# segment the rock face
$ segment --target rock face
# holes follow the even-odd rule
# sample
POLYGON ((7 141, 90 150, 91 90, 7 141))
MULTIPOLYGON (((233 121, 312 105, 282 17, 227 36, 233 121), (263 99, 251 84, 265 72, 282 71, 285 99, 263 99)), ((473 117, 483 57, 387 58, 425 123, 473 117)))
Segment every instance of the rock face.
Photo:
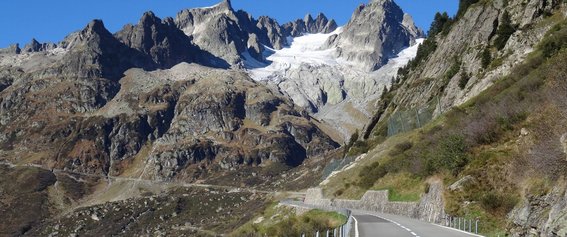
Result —
POLYGON ((268 166, 272 164, 280 164, 286 167, 295 167, 310 157, 315 157, 339 146, 312 123, 306 113, 294 107, 289 101, 274 94, 267 88, 254 82, 241 72, 220 70, 182 63, 168 70, 146 72, 141 69, 129 70, 117 85, 113 80, 96 77, 100 74, 84 74, 93 77, 82 79, 64 75, 28 81, 44 72, 30 73, 20 72, 16 78, 8 79, 7 86, 0 94, 2 101, 0 113, 1 123, 0 129, 4 135, 0 140, 4 147, 10 148, 3 155, 6 160, 18 160, 17 156, 10 155, 19 147, 25 147, 30 155, 41 151, 44 155, 36 162, 56 168, 96 174, 120 174, 135 156, 139 155, 144 146, 149 146, 152 152, 142 157, 155 167, 142 174, 149 179, 176 179, 191 180, 213 176, 215 172, 203 174, 202 170, 232 170, 250 166, 268 166))
POLYGON ((423 33, 415 27, 412 20, 408 16, 404 14, 400 7, 392 0, 373 0, 369 4, 359 6, 355 11, 350 21, 344 28, 342 33, 336 37, 330 38, 328 43, 329 47, 338 47, 338 56, 357 65, 364 70, 368 71, 372 71, 376 70, 387 63, 390 58, 394 57, 397 53, 413 44, 417 38, 423 37, 423 33))
POLYGON ((311 15, 307 14, 304 19, 299 19, 295 21, 284 24, 283 27, 285 34, 293 37, 297 37, 307 33, 315 34, 313 33, 330 33, 336 30, 338 26, 334 20, 328 20, 326 16, 321 12, 314 20, 311 15))
POLYGON ((428 103, 430 99, 439 96, 441 104, 436 112, 438 114, 453 106, 459 105, 474 97, 487 88, 496 80, 506 75, 516 65, 524 60, 528 53, 532 52, 533 48, 541 39, 551 26, 537 27, 526 27, 541 21, 547 12, 557 6, 558 1, 545 1, 533 0, 527 1, 511 0, 505 5, 500 1, 492 1, 485 3, 472 5, 457 22, 453 24, 446 36, 435 37, 436 48, 422 64, 425 66, 415 69, 407 79, 409 83, 404 83, 400 92, 396 93, 395 103, 404 107, 421 107, 428 103), (480 56, 483 49, 492 44, 496 38, 495 33, 505 11, 509 13, 513 23, 519 30, 510 37, 504 49, 490 53, 493 59, 499 58, 503 60, 501 64, 489 69, 483 69, 480 56), (464 62, 458 67, 459 71, 450 78, 443 80, 449 70, 457 62, 464 62), (462 90, 459 86, 459 80, 462 74, 470 74, 470 78, 462 90), (421 83, 425 78, 434 79, 431 83, 421 83), (414 96, 420 93, 424 96, 414 96), (510 50, 511 54, 506 53, 510 50))
POLYGON ((530 195, 525 199, 510 212, 508 216, 512 223, 511 232, 513 236, 563 236, 567 235, 567 195, 565 181, 553 187, 549 193, 541 196, 535 195, 530 195))
POLYGON ((164 68, 169 68, 181 62, 190 62, 195 61, 196 55, 200 52, 192 44, 190 38, 177 28, 174 23, 172 18, 168 18, 162 21, 151 12, 147 12, 142 17, 137 25, 127 25, 120 31, 115 34, 116 38, 129 47, 135 49, 144 54, 149 55, 154 63, 164 68))
POLYGON ((156 68, 156 65, 151 61, 150 57, 127 46, 114 37, 104 26, 103 22, 99 20, 94 20, 87 25, 83 30, 66 38, 64 42, 65 48, 69 51, 63 58, 61 75, 70 76, 76 76, 82 78, 104 78, 118 80, 127 69, 135 67, 150 69, 156 68))
POLYGON ((231 6, 230 1, 225 1, 215 6, 208 8, 201 8, 185 10, 179 13, 175 20, 177 27, 183 31, 187 35, 192 38, 194 43, 204 50, 224 60, 230 65, 237 65, 240 61, 241 53, 245 53, 248 34, 239 20, 231 6))
POLYGON ((283 48, 285 37, 282 28, 272 19, 264 17, 257 21, 243 11, 234 12, 228 0, 213 7, 182 11, 175 20, 168 18, 161 20, 150 12, 145 13, 136 25, 127 25, 113 36, 99 19, 92 21, 82 30, 69 35, 55 47, 33 40, 25 49, 26 54, 2 54, 0 60, 0 146, 6 149, 0 155, 0 159, 13 161, 39 153, 35 162, 45 166, 91 174, 118 175, 129 169, 141 171, 140 176, 150 179, 176 179, 190 181, 218 176, 223 171, 274 166, 278 169, 288 169, 301 165, 306 159, 319 156, 338 147, 337 143, 319 129, 304 110, 265 86, 253 81, 243 72, 204 67, 224 68, 236 65, 242 56, 262 57, 265 46, 283 48), (135 158, 147 160, 147 167, 129 167, 135 158), (20 148, 26 150, 24 155, 15 155, 20 148), (192 65, 193 61, 205 66, 192 65))
MULTIPOLYGON (((155 167, 154 172, 157 177, 172 178, 177 175, 184 177, 198 175, 194 170, 195 166, 200 166, 204 163, 214 164, 224 169, 234 169, 241 165, 264 166, 273 163, 279 163, 291 166, 296 166, 302 163, 304 159, 320 155, 330 149, 334 149, 337 145, 324 134, 305 117, 285 100, 275 95, 268 89, 253 82, 244 73, 227 72, 182 64, 161 73, 183 75, 190 73, 196 75, 184 78, 190 84, 177 100, 174 116, 167 132, 157 140, 150 155, 150 159, 155 167), (205 88, 217 88, 209 91, 205 88)), ((137 75, 138 78, 146 76, 137 75)), ((146 77, 156 76, 151 74, 146 77)))
POLYGON ((273 19, 269 17, 265 16, 260 16, 256 25, 258 29, 257 37, 262 38, 258 41, 268 43, 267 45, 274 49, 281 49, 287 45, 286 36, 281 26, 273 19))

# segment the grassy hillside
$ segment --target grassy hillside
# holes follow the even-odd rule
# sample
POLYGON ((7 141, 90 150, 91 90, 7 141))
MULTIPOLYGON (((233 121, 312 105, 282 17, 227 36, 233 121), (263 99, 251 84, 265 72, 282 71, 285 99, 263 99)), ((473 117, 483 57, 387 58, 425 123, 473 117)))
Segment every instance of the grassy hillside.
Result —
POLYGON ((472 217, 480 217, 483 224, 483 233, 495 235, 506 230, 506 215, 522 198, 545 195, 553 185, 562 179, 567 170, 567 160, 561 140, 567 132, 567 68, 567 21, 561 21, 548 32, 532 54, 520 65, 511 70, 511 74, 495 82, 493 86, 461 106, 454 108, 422 128, 385 139, 386 123, 379 123, 372 132, 373 136, 365 142, 354 143, 349 155, 355 155, 369 150, 368 157, 356 167, 336 176, 324 187, 327 194, 345 198, 356 198, 369 189, 388 189, 392 191, 391 198, 395 200, 417 200, 420 194, 426 190, 425 180, 432 177, 442 178, 447 186, 468 175, 469 179, 454 190, 447 189, 445 195, 447 213, 452 215, 472 217))
POLYGON ((342 225, 346 222, 346 216, 340 214, 336 212, 330 212, 314 209, 298 215, 293 208, 273 204, 264 210, 262 215, 236 230, 230 236, 301 236, 301 234, 312 234, 318 231, 324 231, 336 228, 342 225))

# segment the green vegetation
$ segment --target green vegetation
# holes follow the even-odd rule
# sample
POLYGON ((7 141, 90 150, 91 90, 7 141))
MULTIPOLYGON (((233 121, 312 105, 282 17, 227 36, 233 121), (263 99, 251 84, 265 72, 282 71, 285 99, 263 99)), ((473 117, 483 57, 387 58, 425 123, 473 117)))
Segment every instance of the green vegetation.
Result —
POLYGON ((459 87, 461 90, 465 89, 465 88, 469 81, 471 76, 467 73, 464 71, 462 71, 460 76, 459 83, 459 87))
POLYGON ((500 50, 504 48, 507 42, 511 36, 516 31, 516 27, 512 24, 509 13, 506 10, 503 14, 501 22, 497 30, 496 35, 497 37, 494 42, 496 48, 500 50))
POLYGON ((459 3, 459 8, 457 14, 457 18, 459 18, 463 16, 466 12, 470 6, 480 1, 478 0, 460 0, 459 3))
POLYGON ((418 50, 414 59, 410 60, 406 66, 404 67, 399 69, 398 74, 398 80, 397 78, 398 83, 406 77, 409 73, 415 69, 423 62, 437 49, 437 45, 436 40, 434 37, 428 37, 418 48, 418 50))
POLYGON ((542 41, 539 47, 541 48, 542 54, 545 58, 549 58, 553 56, 559 52, 563 48, 567 47, 567 40, 565 40, 567 37, 567 22, 564 21, 554 26, 547 34, 545 38, 542 41))
POLYGON ((459 134, 450 134, 443 138, 442 138, 434 151, 430 151, 428 159, 426 165, 426 174, 432 175, 444 169, 456 175, 467 165, 470 159, 468 153, 469 146, 466 142, 464 136, 459 134))
POLYGON ((442 32, 445 34, 448 33, 449 30, 453 22, 453 19, 445 12, 441 13, 437 12, 434 17, 434 19, 432 23, 428 32, 428 35, 433 37, 442 32))
MULTIPOLYGON (((563 21, 552 29, 522 64, 511 70, 511 74, 496 81, 494 85, 466 103, 446 113, 423 128, 388 138, 381 150, 376 158, 356 170, 357 174, 354 178, 343 178, 345 184, 337 195, 344 197, 355 196, 369 189, 380 190, 390 190, 390 199, 403 201, 419 199, 419 194, 428 190, 423 181, 433 176, 443 178, 446 184, 450 184, 469 174, 474 179, 459 189, 445 192, 446 210, 451 215, 478 218, 484 223, 482 233, 490 235, 504 233, 506 215, 515 207, 524 195, 542 196, 546 194, 567 167, 564 156, 553 153, 558 147, 556 130, 564 131, 567 127, 564 123, 564 107, 567 100, 567 88, 564 84, 564 76, 567 72, 567 49, 567 43, 563 41, 567 36, 567 21, 563 21), (532 145, 519 144, 518 135, 522 128, 529 128, 532 145), (536 176, 523 177, 529 171, 536 176), (521 181, 526 179, 530 182, 521 181)), ((492 63, 489 47, 482 54, 484 67, 488 67, 492 63)), ((461 62, 455 62, 448 71, 447 76, 456 75, 460 70, 461 62)), ((371 133, 375 136, 382 136, 384 132, 384 124, 379 122, 371 133)), ((373 149, 375 145, 368 142, 367 149, 373 149)), ((459 86, 466 85, 462 77, 459 86)))
POLYGON ((389 190, 389 201, 408 202, 415 202, 420 200, 420 196, 425 189, 422 179, 414 175, 404 172, 400 173, 390 174, 379 180, 372 188, 374 190, 389 190))
POLYGON ((489 48, 487 47, 482 51, 481 58, 481 64, 483 69, 486 69, 491 64, 492 60, 492 56, 489 48))
POLYGON ((330 212, 319 210, 311 210, 301 215, 296 215, 294 210, 287 207, 277 206, 274 204, 265 210, 262 216, 243 226, 236 230, 229 236, 300 236, 304 233, 314 233, 317 231, 324 231, 338 227, 346 222, 346 217, 343 215, 336 212, 330 212))
POLYGON ((458 58, 455 58, 454 62, 446 73, 445 72, 444 78, 447 82, 457 74, 460 70, 462 63, 458 58))
POLYGON ((357 129, 351 136, 347 145, 345 146, 344 151, 344 155, 349 156, 354 156, 368 152, 369 146, 367 142, 368 141, 359 140, 359 132, 357 129))

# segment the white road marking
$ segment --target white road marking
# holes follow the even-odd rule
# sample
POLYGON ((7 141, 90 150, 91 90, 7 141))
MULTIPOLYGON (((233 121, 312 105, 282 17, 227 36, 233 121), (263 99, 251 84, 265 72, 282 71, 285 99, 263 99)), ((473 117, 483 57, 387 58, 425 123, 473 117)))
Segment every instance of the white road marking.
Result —
MULTIPOLYGON (((379 216, 378 215, 370 214, 370 215, 380 218, 397 225, 398 226, 403 229, 404 229, 412 234, 413 236, 418 237, 420 237, 417 234, 410 229, 406 227, 395 221, 391 220, 390 219, 379 216)), ((355 236, 358 237, 358 235, 355 236)))
POLYGON ((353 216, 351 217, 354 219, 355 223, 355 237, 359 237, 359 232, 358 223, 357 219, 353 216))

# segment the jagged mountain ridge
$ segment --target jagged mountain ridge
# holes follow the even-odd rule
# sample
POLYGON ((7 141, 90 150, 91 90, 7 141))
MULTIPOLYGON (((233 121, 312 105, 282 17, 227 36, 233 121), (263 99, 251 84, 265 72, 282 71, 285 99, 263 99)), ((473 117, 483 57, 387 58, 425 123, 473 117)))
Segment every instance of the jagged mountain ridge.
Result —
MULTIPOLYGON (((150 70, 158 68, 169 68, 181 62, 194 62, 199 64, 221 68, 233 67, 237 68, 246 67, 247 58, 263 63, 262 68, 271 63, 265 59, 271 54, 272 49, 279 50, 289 47, 288 39, 306 34, 331 33, 337 29, 335 21, 327 19, 325 15, 319 14, 314 20, 309 13, 303 18, 280 26, 274 19, 263 16, 256 20, 245 11, 234 11, 230 1, 223 1, 213 7, 189 9, 179 12, 175 18, 158 19, 152 12, 145 13, 136 25, 127 25, 113 36, 122 43, 136 51, 132 53, 121 53, 117 54, 122 62, 105 63, 101 70, 121 65, 124 67, 112 69, 115 78, 130 67, 139 67, 150 70), (121 57, 138 54, 135 59, 125 59, 121 57)), ((286 83, 278 85, 269 85, 277 91, 282 91, 295 103, 315 113, 319 111, 326 111, 318 118, 329 121, 337 119, 335 115, 348 110, 356 111, 354 115, 331 126, 342 135, 334 137, 344 141, 355 129, 360 129, 371 116, 374 104, 384 87, 388 87, 392 77, 396 75, 397 68, 404 65, 399 63, 394 68, 370 73, 366 65, 346 56, 344 49, 358 52, 357 48, 367 46, 353 45, 349 48, 338 42, 347 37, 342 32, 330 35, 326 43, 317 47, 334 49, 334 57, 340 60, 340 66, 330 65, 305 65, 293 70, 277 72, 284 74, 270 76, 286 79, 286 83), (312 80, 318 77, 323 78, 307 84, 299 82, 302 73, 312 80), (318 75, 324 71, 330 71, 324 75, 318 75), (334 106, 344 101, 340 106, 334 106)), ((372 28, 363 27, 359 30, 346 26, 347 34, 359 35, 367 40, 371 39, 375 40, 388 34, 400 33, 395 38, 386 42, 397 42, 396 46, 384 44, 381 40, 375 41, 374 53, 355 56, 365 62, 375 60, 376 52, 389 51, 390 55, 380 56, 382 61, 372 67, 376 69, 404 48, 415 44, 415 40, 424 34, 414 24, 409 15, 403 13, 395 3, 391 1, 372 2, 366 7, 359 7, 354 13, 350 24, 357 25, 357 18, 368 15, 374 19, 364 19, 363 22, 378 22, 382 24, 373 24, 372 28), (388 26, 396 22, 399 27, 394 29, 388 26), (384 13, 396 15, 386 19, 384 13), (387 29, 388 33, 375 33, 387 29), (373 10, 382 13, 372 15, 373 10)), ((64 52, 69 51, 78 33, 73 33, 53 49, 48 52, 64 52)), ((261 81, 265 78, 254 78, 261 81)))
MULTIPOLYGON (((317 119, 288 95, 267 83, 254 81, 243 66, 250 58, 267 65, 266 57, 274 50, 291 48, 288 39, 337 32, 336 23, 321 14, 315 19, 308 15, 305 19, 282 25, 270 17, 254 18, 244 11, 235 11, 228 0, 212 7, 184 10, 174 18, 160 19, 150 12, 144 14, 136 24, 130 25, 113 34, 106 29, 102 21, 94 20, 82 30, 69 35, 57 45, 39 43, 34 40, 22 50, 17 45, 0 51, 0 159, 2 172, 12 174, 14 170, 41 170, 40 175, 49 176, 47 186, 37 190, 41 203, 49 203, 46 213, 28 222, 7 223, 6 230, 15 235, 53 232, 52 225, 39 223, 54 223, 60 220, 60 212, 69 211, 66 220, 89 213, 85 220, 96 222, 98 206, 83 212, 74 210, 77 206, 118 200, 123 204, 136 203, 142 195, 168 196, 167 185, 202 183, 236 187, 253 187, 291 189, 307 187, 317 181, 318 172, 339 146, 342 138, 337 139, 327 121, 317 119)), ((347 86, 353 97, 378 96, 398 66, 392 65, 384 77, 363 81, 377 74, 365 74, 359 81, 347 86)), ((338 85, 337 98, 318 93, 320 101, 340 103, 345 98, 339 81, 332 81, 338 85)), ((77 223, 70 222, 61 233, 90 234, 92 230, 71 228, 77 223)), ((368 115, 364 115, 351 129, 359 128, 368 115)), ((309 71, 310 65, 303 65, 296 75, 309 71)), ((333 110, 340 114, 349 111, 347 106, 333 110)), ((331 67, 320 67, 318 71, 339 70, 331 67)), ((149 219, 158 218, 157 214, 149 213, 149 219)), ((141 227, 126 233, 140 233, 141 227)), ((398 63, 404 64, 411 54, 398 63)), ((365 32, 371 37, 378 37, 371 32, 365 32)), ((363 74, 356 68, 349 72, 359 73, 363 74)), ((115 210, 105 210, 111 213, 122 213, 115 210)), ((151 225, 146 228, 161 229, 151 225)))
POLYGON ((423 32, 416 27, 409 15, 405 14, 399 6, 393 0, 375 0, 367 4, 360 5, 355 11, 340 35, 330 38, 327 44, 338 48, 337 55, 350 62, 359 65, 363 70, 370 71, 374 71, 386 64, 389 59, 393 57, 403 49, 408 47, 414 44, 416 39, 424 36, 423 32))
MULTIPOLYGON (((411 17, 403 12, 397 4, 390 0, 381 0, 358 6, 348 24, 331 32, 324 30, 317 34, 310 34, 293 38, 290 47, 284 49, 266 52, 269 63, 251 62, 247 65, 254 79, 263 82, 291 98, 296 104, 309 110, 319 119, 330 123, 340 139, 347 140, 351 134, 365 125, 372 116, 380 96, 385 88, 389 88, 392 78, 396 77, 397 70, 415 56, 418 40, 424 33, 416 27, 411 17)), ((309 14, 304 20, 299 20, 292 24, 283 25, 284 27, 298 29, 307 29, 306 22, 322 22, 318 25, 333 25, 333 21, 328 21, 321 15, 314 21, 309 14)))
MULTIPOLYGON (((307 114, 284 98, 250 81, 246 75, 228 71, 221 74, 222 69, 232 66, 224 59, 206 51, 207 45, 199 45, 199 37, 214 37, 200 35, 195 29, 201 24, 220 23, 219 28, 211 31, 222 33, 225 40, 220 47, 233 47, 238 40, 258 46, 260 38, 254 36, 257 31, 265 39, 274 39, 273 46, 278 43, 278 33, 283 31, 274 19, 263 17, 257 21, 243 11, 234 12, 229 0, 212 7, 182 11, 176 19, 168 18, 162 20, 150 12, 145 13, 136 25, 127 25, 113 36, 100 20, 94 20, 81 31, 70 34, 54 48, 33 40, 22 54, 1 54, 3 68, 1 109, 2 141, 8 149, 1 156, 11 161, 20 160, 12 155, 18 147, 25 147, 29 155, 42 151, 44 155, 33 162, 47 166, 89 173, 120 174, 137 154, 141 152, 146 143, 155 143, 149 156, 156 168, 142 174, 154 179, 192 179, 207 177, 184 169, 193 170, 206 164, 226 170, 234 169, 241 165, 254 166, 266 166, 272 163, 292 167, 300 165, 306 158, 318 156, 337 147, 336 143, 318 128, 307 114), (131 68, 139 68, 145 71, 168 69, 155 74, 129 73, 131 68), (192 62, 221 69, 182 66, 192 62), (68 144, 60 151, 45 147, 60 143, 68 144), (37 129, 15 132, 19 128, 28 127, 32 121, 37 129), (27 137, 34 137, 36 144, 30 144, 27 137), (155 78, 155 83, 141 78, 155 78), (183 97, 193 91, 194 97, 183 97), (194 75, 182 78, 182 74, 194 75), (212 85, 216 90, 208 91, 212 85), (196 119, 194 113, 201 114, 196 119)), ((248 48, 234 48, 235 63, 241 55, 249 52, 248 48)))

